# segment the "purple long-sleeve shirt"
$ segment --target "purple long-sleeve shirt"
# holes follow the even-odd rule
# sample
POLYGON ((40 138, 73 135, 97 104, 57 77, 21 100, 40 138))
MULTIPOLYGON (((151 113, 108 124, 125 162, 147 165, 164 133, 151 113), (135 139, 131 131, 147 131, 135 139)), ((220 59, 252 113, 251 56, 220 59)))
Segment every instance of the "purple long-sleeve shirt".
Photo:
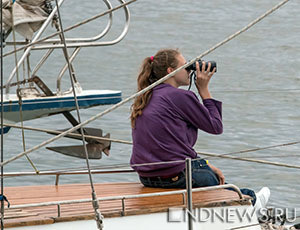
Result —
MULTIPOLYGON (((185 160, 185 158, 196 158, 197 154, 193 148, 197 138, 197 133, 199 129, 212 134, 221 134, 223 130, 222 121, 222 103, 213 99, 204 99, 202 105, 196 95, 191 91, 176 88, 168 84, 160 84, 153 89, 153 93, 149 103, 144 109, 141 116, 137 116, 135 127, 132 131, 133 145, 133 149, 130 164, 136 164, 151 163, 156 162, 185 160)), ((133 167, 140 176, 148 177, 161 176, 168 176, 175 175, 185 168, 185 162, 180 162, 176 163, 160 164, 133 167)))

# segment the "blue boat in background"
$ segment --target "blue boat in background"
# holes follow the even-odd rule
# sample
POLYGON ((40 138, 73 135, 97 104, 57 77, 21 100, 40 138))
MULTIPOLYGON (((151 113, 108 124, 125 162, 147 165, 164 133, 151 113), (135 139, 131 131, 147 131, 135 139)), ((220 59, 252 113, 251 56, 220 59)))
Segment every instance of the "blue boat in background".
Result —
MULTIPOLYGON (((22 111, 22 119, 23 121, 35 119, 56 114, 61 113, 67 111, 71 111, 76 109, 74 97, 72 92, 65 94, 61 95, 47 96, 41 96, 31 95, 26 97, 22 97, 21 106, 18 98, 16 94, 10 94, 6 95, 4 102, 4 123, 16 123, 21 121, 20 117, 20 108, 22 111)), ((103 90, 85 90, 77 93, 77 97, 78 103, 80 109, 84 109, 96 106, 103 105, 115 104, 121 101, 121 91, 103 90)), ((5 127, 4 130, 5 133, 9 131, 9 127, 5 127)), ((1 110, 1 104, 0 107, 1 110)))

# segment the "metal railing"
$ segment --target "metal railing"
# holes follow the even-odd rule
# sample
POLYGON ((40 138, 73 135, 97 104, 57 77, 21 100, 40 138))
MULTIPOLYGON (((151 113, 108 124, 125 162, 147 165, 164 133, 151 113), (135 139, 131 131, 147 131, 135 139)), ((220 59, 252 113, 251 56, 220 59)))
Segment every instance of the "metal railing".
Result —
MULTIPOLYGON (((126 2, 123 0, 117 0, 121 3, 119 6, 112 8, 112 5, 109 0, 103 0, 108 10, 102 13, 80 22, 64 30, 64 32, 77 28, 87 23, 97 19, 106 15, 108 15, 108 21, 104 29, 100 33, 95 36, 86 38, 65 38, 67 48, 75 48, 72 54, 69 58, 71 64, 75 58, 78 54, 81 47, 108 46, 116 44, 122 40, 126 35, 128 31, 130 22, 130 13, 127 5, 137 0, 133 0, 126 2), (109 32, 112 26, 113 16, 112 12, 121 8, 123 8, 125 16, 125 23, 122 32, 115 38, 111 40, 107 41, 98 41, 101 39, 109 32)), ((17 70, 21 65, 29 56, 32 50, 37 50, 46 49, 48 50, 35 67, 31 76, 35 75, 40 68, 42 66, 52 53, 53 50, 58 48, 63 49, 64 45, 61 39, 50 39, 50 38, 58 35, 58 32, 53 34, 49 36, 45 39, 40 39, 41 35, 49 25, 55 16, 57 12, 57 7, 55 7, 50 14, 39 30, 30 43, 18 42, 11 42, 7 41, 5 45, 25 44, 25 50, 15 67, 12 71, 5 85, 6 89, 6 93, 9 93, 11 83, 15 75, 17 70)), ((67 69, 67 64, 65 64, 59 73, 57 79, 57 94, 61 93, 61 80, 63 75, 67 69)), ((58 4, 60 8, 65 0, 60 0, 58 4)), ((18 50, 16 50, 9 53, 12 54, 18 50)))
MULTIPOLYGON (((125 202, 126 199, 135 199, 139 198, 156 197, 161 196, 172 195, 181 194, 183 198, 183 205, 186 205, 186 193, 187 191, 183 189, 183 190, 172 191, 164 192, 160 192, 144 194, 135 195, 131 195, 115 196, 98 198, 99 203, 101 201, 107 201, 120 200, 122 208, 121 213, 123 215, 125 215, 126 211, 125 202)), ((57 217, 61 217, 61 211, 60 206, 66 204, 70 204, 83 203, 92 202, 92 199, 79 199, 77 200, 58 201, 52 202, 45 202, 29 204, 19 205, 12 205, 11 204, 10 209, 14 209, 27 208, 34 207, 51 206, 56 205, 57 207, 57 217)), ((242 201, 243 197, 242 194, 240 190, 236 185, 232 184, 225 184, 227 185, 222 185, 214 186, 199 188, 192 189, 192 192, 208 191, 228 188, 232 188, 239 196, 239 197, 242 201)))
MULTIPOLYGON (((181 194, 183 203, 181 204, 188 207, 186 208, 192 213, 193 204, 192 197, 192 192, 209 191, 230 188, 238 194, 240 200, 243 200, 243 196, 239 188, 232 184, 227 184, 214 186, 204 187, 192 189, 192 174, 191 159, 187 157, 186 162, 186 189, 179 190, 173 191, 159 192, 143 194, 133 195, 123 195, 97 198, 97 201, 106 201, 121 200, 121 215, 125 217, 126 211, 125 200, 142 198, 163 196, 181 194)), ((61 217, 61 205, 70 204, 82 203, 93 202, 93 199, 80 199, 76 200, 72 200, 49 202, 45 202, 29 204, 19 205, 14 205, 10 206, 10 209, 15 209, 35 207, 50 206, 57 205, 57 217, 61 217)), ((80 170, 76 171, 48 171, 40 172, 38 175, 47 175, 56 175, 56 181, 55 185, 58 186, 59 176, 61 175, 65 175, 88 174, 87 170, 80 170)), ((130 169, 126 169, 122 170, 119 169, 115 170, 93 170, 90 172, 94 174, 121 173, 129 173, 134 171, 130 169)), ((14 172, 12 173, 7 173, 4 175, 5 177, 37 175, 36 173, 32 172, 14 172)), ((188 228, 189 230, 193 229, 192 217, 193 216, 189 215, 188 228)))
MULTIPOLYGON (((56 179, 55 180, 55 185, 58 185, 59 183, 59 177, 62 175, 83 175, 88 174, 88 171, 86 170, 66 171, 54 171, 56 170, 50 171, 39 171, 39 173, 33 172, 14 172, 4 173, 3 176, 7 178, 8 177, 30 176, 39 176, 44 175, 42 176, 50 175, 54 175, 56 179)), ((131 173, 135 172, 134 170, 130 169, 126 169, 122 170, 91 170, 91 173, 94 174, 103 174, 122 173, 131 173)))

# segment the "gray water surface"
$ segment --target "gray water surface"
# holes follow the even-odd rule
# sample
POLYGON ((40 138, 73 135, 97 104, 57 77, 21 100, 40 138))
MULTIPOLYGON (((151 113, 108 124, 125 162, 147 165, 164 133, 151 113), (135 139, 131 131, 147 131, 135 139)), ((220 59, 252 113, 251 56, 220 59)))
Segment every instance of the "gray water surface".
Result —
MULTIPOLYGON (((243 34, 203 58, 217 61, 218 71, 209 85, 214 97, 223 102, 224 134, 215 136, 200 132, 195 150, 221 154, 242 150, 299 141, 300 113, 299 105, 300 83, 299 65, 300 61, 300 44, 299 40, 300 28, 300 1, 293 0, 243 34)), ((272 0, 222 0, 201 1, 183 0, 170 1, 166 0, 154 1, 141 0, 130 5, 131 21, 129 32, 125 39, 115 46, 90 48, 83 48, 74 63, 77 77, 84 89, 105 89, 122 90, 124 98, 136 92, 136 78, 140 64, 145 57, 154 55, 161 48, 179 48, 187 60, 197 56, 243 27, 279 2, 272 0)), ((284 207, 299 207, 300 173, 297 169, 224 159, 210 159, 211 163, 222 169, 227 181, 242 187, 248 187, 257 190, 267 185, 271 190, 270 205, 284 207)), ((100 127, 106 132, 110 132, 113 138, 131 141, 130 116, 130 102, 111 113, 91 123, 90 127, 100 127)), ((41 148, 29 156, 40 170, 74 168, 85 167, 85 161, 64 156, 41 148)), ((100 1, 77 1, 64 2, 63 17, 65 27, 106 9, 100 1)), ((236 155, 243 157, 263 157, 259 159, 296 165, 300 165, 299 144, 236 155)), ((103 156, 103 160, 91 160, 91 166, 103 166, 128 163, 131 152, 131 145, 113 143, 110 157, 103 156)), ((61 50, 56 50, 51 58, 37 75, 42 77, 54 91, 57 72, 64 62, 61 50)), ((5 160, 22 152, 21 131, 13 128, 5 138, 5 160)), ((24 122, 24 125, 51 129, 60 129, 71 127, 62 115, 24 122)), ((54 183, 54 176, 45 177, 36 176, 5 179, 5 185, 10 186, 54 183)), ((70 37, 93 36, 105 26, 107 17, 65 35, 70 37)), ((133 174, 111 175, 93 176, 95 182, 122 181, 138 181, 137 176, 133 174)), ((36 145, 52 136, 38 132, 25 131, 27 149, 36 145)), ((5 172, 24 171, 32 170, 25 157, 5 166, 5 172)), ((116 37, 122 28, 124 16, 121 11, 116 13, 113 27, 106 40, 116 37)), ((61 176, 60 183, 88 182, 88 176, 61 176)), ((111 106, 104 106, 81 111, 81 118, 85 120, 111 106)), ((4 72, 6 77, 13 66, 13 59, 6 59, 4 72)), ((48 146, 64 145, 76 142, 62 139, 48 146)), ((63 81, 65 90, 70 87, 69 77, 65 75, 63 81)), ((33 60, 31 64, 34 66, 36 58, 32 55, 33 60)), ((113 5, 117 5, 118 1, 112 1, 113 5)))

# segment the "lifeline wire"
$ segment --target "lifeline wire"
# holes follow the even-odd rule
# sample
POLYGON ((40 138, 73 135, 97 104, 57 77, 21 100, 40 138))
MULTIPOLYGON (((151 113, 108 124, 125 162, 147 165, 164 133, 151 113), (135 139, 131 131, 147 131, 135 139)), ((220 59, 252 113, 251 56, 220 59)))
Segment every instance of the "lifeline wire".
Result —
POLYGON ((296 141, 292 142, 280 144, 269 146, 263 147, 259 147, 250 149, 242 150, 234 152, 227 153, 223 154, 214 154, 217 155, 219 157, 230 155, 238 154, 243 153, 258 151, 268 149, 280 147, 292 145, 299 144, 300 142, 300 141, 296 141))
MULTIPOLYGON (((300 166, 276 162, 264 161, 266 160, 250 159, 249 157, 245 158, 229 156, 217 154, 210 153, 196 152, 199 154, 213 157, 222 158, 227 158, 235 160, 245 161, 257 163, 265 164, 283 167, 293 168, 300 169, 300 166)), ((139 164, 131 165, 127 163, 125 164, 104 165, 100 166, 92 166, 91 169, 92 170, 110 169, 123 168, 131 166, 132 167, 137 166, 156 165, 161 164, 178 163, 182 163, 185 161, 183 160, 179 161, 175 161, 161 162, 154 162, 139 164)), ((79 167, 75 167, 77 168, 58 169, 54 169, 41 171, 41 173, 46 173, 50 171, 58 173, 63 173, 81 170, 87 170, 87 168, 79 167)), ((203 158, 203 157, 199 159, 209 159, 207 158, 203 158)), ((278 146, 271 146, 274 147, 280 147, 278 146)), ((280 146, 285 146, 286 144, 282 145, 280 146)), ((246 150, 242 151, 246 153, 246 150)), ((292 156, 296 156, 298 155, 294 155, 292 156)), ((260 150, 263 149, 262 147, 260 150)), ((84 136, 87 137, 89 136, 84 136)), ((193 159, 196 160, 198 159, 193 159)), ((25 174, 27 173, 26 171, 25 174)))
MULTIPOLYGON (((250 159, 250 157, 245 157, 245 158, 229 156, 229 155, 234 154, 251 152, 280 147, 298 144, 300 143, 300 141, 296 141, 298 142, 291 142, 282 144, 263 147, 243 150, 240 151, 221 154, 208 153, 198 152, 198 154, 209 156, 204 159, 213 158, 227 158, 235 160, 252 162, 257 163, 286 167, 300 169, 300 166, 296 165, 286 164, 278 162, 274 162, 256 159, 250 159)), ((52 130, 35 128, 31 127, 24 126, 22 127, 16 125, 3 123, 6 126, 8 126, 16 128, 21 128, 36 131, 49 133, 54 134, 60 134, 63 132, 52 130)), ((121 140, 108 138, 98 137, 93 136, 85 135, 86 138, 92 138, 96 140, 104 140, 119 143, 132 145, 132 142, 130 141, 121 140)), ((81 136, 80 134, 70 133, 69 136, 72 136, 77 137, 81 136)), ((117 167, 131 166, 126 164, 127 165, 115 165, 109 167, 117 167)), ((85 169, 86 171, 86 168, 75 168, 72 170, 85 169)), ((99 169, 99 167, 92 167, 92 169, 99 169)), ((101 169, 107 169, 105 166, 100 168, 101 169)), ((298 155, 291 155, 292 157, 296 157, 298 155)), ((266 158, 271 158, 268 156, 266 156, 266 158)), ((274 157, 280 157, 278 156, 271 156, 274 157)), ((287 155, 284 156, 287 157, 287 155)), ((64 170, 67 171, 67 169, 64 170)))
POLYGON ((256 159, 244 158, 232 156, 230 156, 226 154, 222 155, 223 154, 216 154, 208 153, 198 152, 198 154, 200 154, 208 156, 208 157, 201 159, 206 159, 218 157, 221 158, 226 158, 230 159, 235 160, 245 161, 258 163, 270 165, 277 166, 292 168, 296 169, 300 169, 300 166, 298 165, 294 165, 277 162, 273 162, 269 161, 256 159))
MULTIPOLYGON (((290 142, 276 145, 267 146, 263 147, 258 147, 250 149, 246 149, 238 151, 222 154, 215 154, 217 158, 218 157, 222 157, 222 156, 238 154, 243 153, 258 151, 268 149, 274 148, 287 146, 291 145, 300 144, 300 141, 292 141, 294 142, 290 142)), ((4 123, 4 126, 16 128, 21 129, 21 128, 33 131, 48 133, 53 134, 60 134, 63 132, 61 131, 46 129, 37 128, 26 126, 19 126, 14 124, 4 123)), ((93 136, 89 135, 85 135, 86 138, 90 138, 96 140, 112 141, 111 142, 126 144, 131 145, 134 143, 132 141, 128 141, 119 139, 115 139, 102 137, 93 136)), ((82 135, 75 133, 69 133, 68 136, 75 137, 79 137, 82 135)), ((267 157, 277 157, 275 156, 264 156, 267 157)), ((298 156, 296 155, 289 155, 292 156, 298 156)))
POLYGON ((68 134, 105 115, 138 96, 143 94, 147 91, 155 87, 176 74, 176 73, 189 66, 193 63, 199 60, 204 56, 210 53, 219 47, 223 45, 239 35, 247 30, 253 26, 264 18, 289 1, 290 0, 285 0, 280 3, 271 9, 240 30, 228 37, 200 55, 179 68, 145 88, 116 104, 102 112, 86 120, 80 124, 75 126, 64 132, 39 144, 26 151, 19 154, 1 163, 0 166, 5 165, 13 161, 42 147, 68 134))

